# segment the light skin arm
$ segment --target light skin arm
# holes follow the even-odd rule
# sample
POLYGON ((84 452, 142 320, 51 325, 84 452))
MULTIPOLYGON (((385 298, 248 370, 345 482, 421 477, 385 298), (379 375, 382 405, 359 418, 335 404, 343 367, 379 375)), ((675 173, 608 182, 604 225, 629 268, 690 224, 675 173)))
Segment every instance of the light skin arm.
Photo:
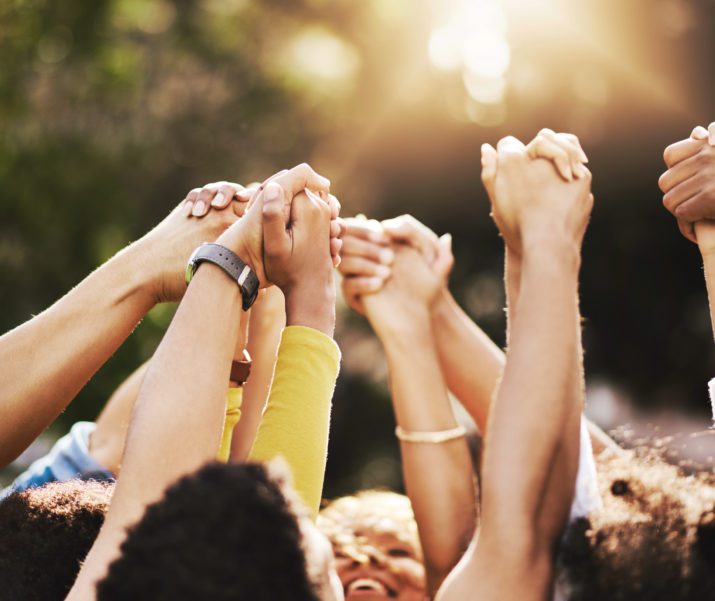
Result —
MULTIPOLYGON (((452 262, 447 239, 441 245, 435 273, 430 268, 419 251, 405 246, 397 248, 392 277, 381 292, 362 297, 366 313, 385 349, 389 370, 389 380, 396 420, 399 426, 409 432, 433 432, 453 429, 458 425, 449 400, 436 353, 430 319, 430 306, 439 290, 452 262)), ((476 502, 475 486, 468 447, 464 436, 442 443, 400 442, 404 481, 415 515, 424 556, 428 590, 432 596, 463 554, 474 531, 476 502)))
POLYGON ((0 465, 5 465, 15 458, 55 419, 99 368, 125 340, 148 310, 157 302, 179 299, 184 292, 183 271, 191 251, 203 240, 214 239, 238 218, 232 209, 217 211, 202 220, 186 217, 180 205, 153 230, 108 261, 40 315, 0 337, 0 362, 4 367, 0 382, 0 441, 0 465))
POLYGON ((231 461, 240 462, 245 461, 253 445, 270 390, 274 372, 278 348, 285 323, 285 303, 283 295, 279 288, 273 287, 268 289, 252 310, 249 324, 248 349, 252 359, 251 375, 244 386, 241 418, 234 430, 231 452, 231 461))
POLYGON ((511 338, 503 379, 490 414, 483 469, 481 531, 463 560, 451 575, 437 598, 448 601, 470 597, 485 599, 545 600, 551 592, 554 547, 568 516, 578 463, 579 427, 583 398, 583 387, 577 288, 580 243, 590 207, 587 182, 572 184, 558 183, 542 161, 528 162, 522 146, 508 140, 503 145, 505 172, 500 199, 494 203, 494 215, 507 243, 522 260, 519 300, 512 313, 511 338), (538 196, 531 198, 532 190, 539 190, 538 196))
POLYGON ((706 284, 709 302, 709 308, 714 335, 715 338, 715 222, 711 221, 700 221, 695 224, 695 232, 701 253, 706 284))
MULTIPOLYGON (((209 263, 200 267, 152 361, 139 393, 130 425, 122 470, 106 520, 67 599, 91 600, 95 598, 95 585, 103 576, 112 560, 117 556, 127 528, 139 519, 147 504, 157 500, 170 483, 215 458, 220 442, 225 412, 225 394, 241 316, 241 289, 219 268, 209 263)), ((262 256, 263 237, 262 216, 264 198, 262 193, 244 216, 216 240, 232 250, 257 273, 266 274, 262 266, 252 260, 262 256)), ((306 169, 302 166, 299 171, 292 170, 282 175, 271 188, 291 189, 306 185, 306 169)), ((330 264, 329 243, 326 235, 326 253, 330 264)))

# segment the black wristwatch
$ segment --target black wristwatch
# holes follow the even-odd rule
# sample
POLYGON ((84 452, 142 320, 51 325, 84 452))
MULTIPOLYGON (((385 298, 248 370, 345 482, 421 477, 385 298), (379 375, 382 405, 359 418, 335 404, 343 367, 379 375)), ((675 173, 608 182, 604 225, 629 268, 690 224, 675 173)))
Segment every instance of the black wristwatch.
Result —
POLYGON ((257 297, 259 289, 259 281, 253 270, 234 253, 224 246, 213 243, 204 243, 193 252, 187 264, 185 278, 188 285, 201 262, 210 262, 220 267, 233 279, 237 282, 242 294, 242 307, 246 312, 253 304, 257 297))

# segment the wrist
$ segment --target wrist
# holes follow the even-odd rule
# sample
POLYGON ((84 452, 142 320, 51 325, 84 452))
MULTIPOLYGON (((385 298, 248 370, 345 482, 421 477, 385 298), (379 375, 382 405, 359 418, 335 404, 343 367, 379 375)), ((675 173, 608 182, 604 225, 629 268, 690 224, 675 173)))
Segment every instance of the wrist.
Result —
POLYGON ((335 324, 335 314, 336 296, 334 284, 332 280, 323 284, 305 284, 297 286, 288 291, 284 291, 285 296, 286 326, 293 326, 298 325, 309 327, 321 331, 331 337, 333 336, 335 324))
POLYGON ((161 302, 165 277, 162 258, 153 256, 150 245, 146 243, 143 238, 121 250, 105 264, 121 274, 122 287, 126 290, 122 294, 122 298, 133 297, 139 299, 147 312, 158 303, 161 302))
POLYGON ((424 337, 425 333, 430 334, 431 328, 432 315, 429 307, 416 303, 400 303, 398 311, 392 311, 383 319, 373 319, 367 306, 369 319, 382 343, 386 347, 392 344, 424 337))
POLYGON ((573 240, 554 238, 534 239, 524 246, 521 262, 521 278, 528 271, 540 270, 557 271, 577 274, 580 267, 580 248, 573 240))

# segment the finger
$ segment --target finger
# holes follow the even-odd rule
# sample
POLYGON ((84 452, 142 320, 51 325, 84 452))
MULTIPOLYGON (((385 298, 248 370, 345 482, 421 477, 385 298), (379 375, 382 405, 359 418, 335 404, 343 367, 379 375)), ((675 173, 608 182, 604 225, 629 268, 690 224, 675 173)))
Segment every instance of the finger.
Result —
POLYGON ((344 257, 351 256, 359 257, 387 265, 391 265, 394 261, 395 256, 394 251, 390 248, 352 236, 346 236, 343 240, 343 248, 342 253, 344 257))
POLYGON ((331 219, 335 220, 339 217, 341 208, 341 203, 334 195, 330 194, 327 198, 331 211, 331 219))
POLYGON ((410 215, 404 215, 393 219, 383 221, 382 224, 385 232, 392 240, 406 243, 419 251, 431 266, 436 258, 437 252, 438 238, 435 233, 426 226, 410 215))
POLYGON ((664 194, 669 192, 673 188, 689 179, 697 173, 701 167, 700 157, 700 153, 678 163, 660 176, 658 183, 659 187, 664 194))
POLYGON ((714 122, 709 125, 708 131, 709 133, 708 142, 710 146, 715 146, 715 122, 714 122))
POLYGON ((525 150, 524 144, 518 139, 513 136, 507 136, 499 140, 496 150, 498 154, 505 152, 521 152, 525 150))
POLYGON ((572 174, 579 179, 585 176, 585 172, 582 166, 583 157, 585 156, 576 137, 571 134, 556 133, 547 128, 541 130, 540 135, 550 140, 567 153, 569 160, 572 174), (575 137, 576 142, 572 141, 575 137))
POLYGON ((273 180, 281 184, 285 190, 291 197, 304 189, 308 189, 314 192, 329 194, 330 180, 320 175, 313 170, 311 166, 306 163, 302 163, 283 174, 277 177, 273 180))
POLYGON ((493 187, 497 172, 498 157, 496 149, 489 144, 486 143, 481 145, 481 164, 482 168, 481 179, 490 197, 492 196, 493 187))
POLYGON ((342 287, 343 293, 347 300, 349 298, 359 297, 365 294, 370 294, 380 291, 384 285, 384 280, 378 277, 347 277, 342 279, 342 287))
MULTIPOLYGON (((702 190, 702 179, 698 174, 676 186, 667 192, 663 198, 663 203, 666 209, 678 217, 684 216, 678 212, 681 205, 689 200, 702 190)), ((689 219, 695 221, 698 219, 689 219)))
POLYGON ((679 230, 681 234, 693 243, 697 244, 697 239, 694 228, 694 224, 688 221, 682 219, 678 219, 677 222, 679 230))
POLYGON ((238 191, 243 189, 243 187, 236 184, 225 183, 220 186, 218 191, 211 202, 211 207, 222 209, 226 208, 232 201, 238 191))
POLYGON ((438 275, 442 278, 446 278, 450 273, 454 263, 454 257, 452 251, 452 238, 451 234, 445 234, 439 238, 438 253, 433 268, 438 275))
POLYGON ((337 219, 333 219, 330 223, 330 237, 336 239, 340 238, 340 235, 342 231, 342 225, 337 219))
POLYGON ((707 129, 702 126, 698 125, 692 130, 690 137, 695 140, 699 140, 701 141, 707 139, 709 134, 707 129))
POLYGON ((335 221, 338 223, 340 230, 338 237, 342 239, 345 237, 347 229, 344 219, 338 217, 335 221))
POLYGON ((272 182, 266 186, 264 190, 262 212, 262 223, 264 242, 264 252, 268 255, 277 255, 281 253, 285 245, 287 234, 286 229, 283 198, 284 192, 279 184, 272 182))
POLYGON ((390 239, 386 234, 381 224, 375 220, 369 220, 362 216, 350 218, 345 218, 344 221, 346 230, 345 237, 355 237, 370 241, 377 244, 386 245, 390 243, 390 239))
POLYGON ((710 202, 710 196, 702 192, 698 192, 678 206, 675 210, 675 214, 678 219, 684 220, 693 223, 705 219, 711 219, 715 218, 715 212, 710 202))
POLYGON ((189 192, 184 200, 184 215, 187 216, 191 215, 193 208, 195 202, 201 189, 199 188, 194 188, 189 192))
POLYGON ((384 279, 390 278, 391 270, 388 266, 370 260, 355 256, 343 255, 340 271, 344 276, 377 277, 384 279))
POLYGON ((557 171, 564 180, 568 181, 572 181, 574 177, 571 166, 571 162, 568 153, 557 144, 549 139, 539 135, 527 145, 527 150, 529 158, 543 158, 552 161, 557 171))
POLYGON ((582 163, 588 163, 589 161, 588 157, 583 149, 583 148, 578 137, 571 133, 561 133, 557 136, 564 137, 571 142, 576 145, 579 151, 579 157, 582 163))
POLYGON ((341 251, 343 247, 343 241, 338 238, 331 238, 329 244, 330 242, 330 253, 333 258, 334 262, 334 266, 337 267, 340 263, 341 256, 341 251), (339 262, 335 263, 336 258, 339 262))
POLYGON ((669 168, 682 161, 696 154, 703 147, 703 142, 699 140, 694 140, 689 138, 670 145, 665 149, 663 157, 666 164, 669 168))
POLYGON ((208 211, 212 201, 218 190, 213 189, 208 186, 204 186, 199 193, 193 208, 192 213, 193 216, 200 217, 204 216, 208 211))

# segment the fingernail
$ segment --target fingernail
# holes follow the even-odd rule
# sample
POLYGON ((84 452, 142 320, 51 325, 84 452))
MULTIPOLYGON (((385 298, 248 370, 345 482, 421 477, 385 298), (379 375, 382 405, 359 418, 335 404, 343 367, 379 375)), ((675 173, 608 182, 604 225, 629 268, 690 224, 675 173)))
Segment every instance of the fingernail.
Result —
POLYGON ((184 209, 184 215, 187 217, 191 215, 192 214, 193 206, 193 202, 187 202, 184 209))
POLYGON ((378 277, 379 276, 382 280, 389 278, 391 274, 391 271, 389 267, 380 264, 375 267, 375 271, 378 277))
POLYGON ((371 291, 377 291, 381 289, 383 285, 383 281, 382 279, 377 277, 374 277, 369 279, 368 285, 371 291))
POLYGON ((370 233, 369 231, 369 238, 372 242, 379 243, 383 243, 386 241, 383 233, 371 231, 370 233))
POLYGON ((691 135, 692 138, 698 140, 705 140, 708 136, 708 130, 702 126, 697 126, 693 131, 691 135))
POLYGON ((225 199, 225 194, 224 196, 223 192, 219 192, 214 198, 211 203, 211 206, 216 207, 222 207, 224 203, 225 199))
POLYGON ((445 240, 445 244, 446 242, 448 248, 451 249, 452 245, 452 235, 449 233, 447 233, 442 236, 442 239, 445 240))
POLYGON ((274 201, 279 199, 281 195, 281 189, 280 185, 274 182, 270 182, 264 189, 264 196, 265 200, 269 202, 274 201))
POLYGON ((709 133, 709 145, 711 146, 715 146, 715 127, 711 127, 709 133))
POLYGON ((394 253, 391 249, 387 248, 383 249, 379 252, 379 259, 382 264, 389 265, 393 263, 395 257, 394 253))
POLYGON ((580 179, 586 176, 586 171, 584 167, 580 164, 576 164, 573 169, 575 176, 579 179, 580 179))
POLYGON ((589 161, 588 157, 582 149, 579 149, 579 156, 580 160, 584 163, 588 163, 589 161))
POLYGON ((200 200, 195 203, 192 213, 195 216, 199 216, 203 215, 205 209, 205 205, 204 201, 200 200))

